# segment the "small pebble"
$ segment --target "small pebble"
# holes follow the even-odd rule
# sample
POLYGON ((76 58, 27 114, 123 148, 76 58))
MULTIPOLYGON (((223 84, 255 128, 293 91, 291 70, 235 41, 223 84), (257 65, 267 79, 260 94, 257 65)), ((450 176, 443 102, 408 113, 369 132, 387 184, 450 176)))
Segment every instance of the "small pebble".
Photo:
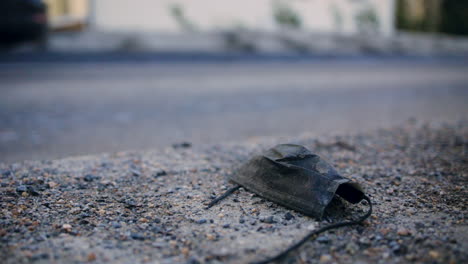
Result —
POLYGON ((322 254, 324 255, 321 255, 319 260, 321 264, 322 263, 326 263, 331 261, 332 259, 332 257, 331 256, 327 254, 322 254))
POLYGON ((131 233, 130 237, 135 240, 145 240, 145 236, 139 233, 131 233))
POLYGON ((287 212, 284 216, 284 217, 286 220, 290 220, 296 218, 289 212, 287 212))
POLYGON ((93 182, 95 180, 99 179, 99 177, 91 174, 88 174, 84 176, 83 179, 84 181, 89 182, 93 182))
POLYGON ((137 177, 141 175, 141 171, 140 170, 131 168, 130 171, 132 174, 132 175, 137 177))
POLYGON ((69 224, 63 224, 62 226, 62 230, 66 232, 71 232, 72 230, 72 226, 69 224))
POLYGON ((262 222, 271 224, 276 223, 276 221, 273 216, 268 216, 270 217, 262 218, 259 220, 262 222))
POLYGON ((207 223, 207 220, 205 219, 199 219, 201 220, 197 220, 196 223, 199 224, 203 224, 207 223))
POLYGON ((167 175, 166 171, 161 169, 162 170, 159 170, 153 173, 153 177, 158 177, 167 175))
POLYGON ((411 235, 411 233, 408 229, 402 228, 400 228, 397 232, 398 235, 403 236, 407 236, 411 235))
POLYGON ((26 185, 21 185, 16 188, 16 192, 20 193, 27 192, 27 190, 28 190, 26 185))
POLYGON ((96 254, 94 253, 89 253, 87 257, 87 261, 90 262, 95 261, 96 259, 96 254))
POLYGON ((324 244, 326 244, 330 242, 330 238, 328 238, 328 237, 324 235, 325 236, 320 236, 315 240, 318 242, 324 244))
POLYGON ((439 252, 434 250, 430 250, 429 252, 429 256, 434 259, 436 259, 440 258, 440 254, 439 252))

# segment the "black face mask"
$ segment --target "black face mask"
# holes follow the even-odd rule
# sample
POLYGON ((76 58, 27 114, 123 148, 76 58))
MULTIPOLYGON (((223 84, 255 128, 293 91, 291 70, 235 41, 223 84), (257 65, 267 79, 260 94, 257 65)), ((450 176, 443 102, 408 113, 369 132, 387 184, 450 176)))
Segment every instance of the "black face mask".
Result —
POLYGON ((369 212, 355 221, 347 221, 329 225, 314 231, 309 234, 300 241, 276 256, 257 263, 267 263, 278 260, 299 247, 305 242, 323 232, 338 227, 359 224, 371 215, 372 209, 371 201, 364 193, 361 187, 356 183, 338 174, 334 168, 318 156, 301 145, 283 144, 268 150, 261 155, 255 156, 241 167, 238 172, 230 177, 232 181, 238 184, 219 197, 213 200, 208 206, 209 208, 241 187, 241 186, 263 197, 314 218, 321 219, 325 210, 335 195, 339 196, 351 203, 356 204, 363 200, 367 201, 369 205, 369 212))

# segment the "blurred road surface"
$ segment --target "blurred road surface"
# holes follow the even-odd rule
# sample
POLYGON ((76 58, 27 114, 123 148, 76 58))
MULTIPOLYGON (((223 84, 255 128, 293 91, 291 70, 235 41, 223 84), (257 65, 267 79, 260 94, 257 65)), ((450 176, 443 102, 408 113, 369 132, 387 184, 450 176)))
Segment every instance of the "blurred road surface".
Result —
POLYGON ((187 141, 197 144, 242 140, 262 136, 292 136, 306 133, 319 134, 330 133, 343 134, 396 125, 411 118, 421 121, 437 122, 464 119, 468 118, 468 64, 459 60, 363 59, 327 59, 302 61, 286 60, 259 61, 245 60, 219 60, 169 63, 144 60, 101 61, 102 56, 97 59, 85 60, 75 63, 71 59, 52 62, 45 60, 0 61, 0 163, 30 159, 47 159, 73 155, 125 150, 136 150, 168 146, 176 142, 187 141))

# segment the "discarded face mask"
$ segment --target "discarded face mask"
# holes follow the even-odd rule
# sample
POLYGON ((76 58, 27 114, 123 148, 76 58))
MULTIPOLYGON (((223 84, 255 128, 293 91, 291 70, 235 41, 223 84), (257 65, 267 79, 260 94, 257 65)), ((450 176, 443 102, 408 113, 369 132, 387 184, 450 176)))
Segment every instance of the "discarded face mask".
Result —
POLYGON ((236 174, 232 175, 229 179, 238 184, 219 197, 211 201, 207 208, 209 208, 241 187, 253 192, 263 197, 314 218, 321 219, 325 210, 335 195, 339 196, 349 202, 355 204, 363 200, 367 201, 369 205, 369 210, 365 215, 354 221, 345 221, 323 227, 310 233, 300 241, 276 256, 258 263, 267 263, 281 259, 291 251, 296 249, 309 239, 325 231, 338 227, 359 224, 371 215, 372 209, 371 201, 364 193, 361 187, 356 183, 338 174, 332 166, 303 146, 291 144, 280 144, 260 155, 255 156, 242 166, 236 174))

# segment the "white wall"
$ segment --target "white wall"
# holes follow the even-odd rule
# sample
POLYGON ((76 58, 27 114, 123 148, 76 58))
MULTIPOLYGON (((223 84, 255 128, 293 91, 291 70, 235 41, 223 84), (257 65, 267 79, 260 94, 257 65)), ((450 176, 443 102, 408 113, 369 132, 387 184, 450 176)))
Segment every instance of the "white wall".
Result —
MULTIPOLYGON (((170 32, 180 32, 181 28, 172 16, 170 10, 171 5, 178 4, 182 7, 185 15, 199 30, 204 31, 231 28, 240 26, 252 29, 271 31, 277 29, 272 13, 273 2, 279 0, 94 0, 94 16, 95 29, 107 31, 147 31, 170 32)), ((313 31, 353 33, 357 31, 354 16, 366 2, 374 8, 379 20, 379 31, 387 36, 393 33, 393 12, 394 0, 287 0, 283 0, 302 17, 303 29, 313 31), (337 23, 335 14, 339 14, 341 23, 337 23)))

